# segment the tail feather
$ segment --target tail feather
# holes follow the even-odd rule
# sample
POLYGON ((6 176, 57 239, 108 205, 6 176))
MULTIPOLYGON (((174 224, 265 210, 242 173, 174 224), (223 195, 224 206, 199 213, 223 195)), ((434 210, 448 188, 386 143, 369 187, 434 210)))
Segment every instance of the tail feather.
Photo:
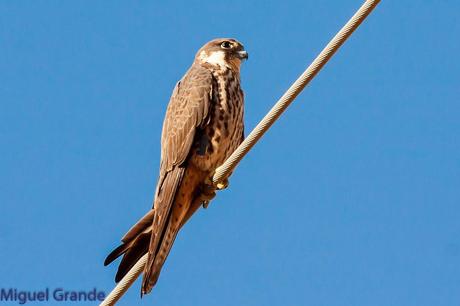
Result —
POLYGON ((107 257, 104 262, 104 265, 107 266, 123 254, 123 257, 119 266, 115 279, 118 283, 134 265, 148 250, 149 242, 152 230, 151 226, 153 221, 154 212, 153 208, 137 222, 122 239, 122 244, 112 251, 107 257))
POLYGON ((128 248, 123 257, 117 271, 115 278, 115 282, 119 282, 129 271, 137 262, 143 255, 147 253, 149 244, 150 236, 150 232, 144 233, 139 236, 132 245, 132 246, 128 248))
POLYGON ((104 266, 106 266, 113 262, 115 260, 120 256, 126 252, 130 244, 128 243, 123 243, 112 251, 106 258, 104 262, 104 266))
POLYGON ((151 231, 145 232, 140 234, 140 235, 130 242, 122 244, 112 251, 107 257, 104 262, 104 265, 107 266, 120 256, 123 255, 122 259, 118 268, 115 278, 115 282, 119 282, 123 278, 142 256, 148 252, 148 248, 150 239, 151 231))
POLYGON ((136 238, 140 233, 144 232, 146 228, 152 226, 153 221, 155 212, 154 209, 150 209, 136 224, 134 224, 128 232, 123 236, 122 241, 124 242, 128 242, 136 238))

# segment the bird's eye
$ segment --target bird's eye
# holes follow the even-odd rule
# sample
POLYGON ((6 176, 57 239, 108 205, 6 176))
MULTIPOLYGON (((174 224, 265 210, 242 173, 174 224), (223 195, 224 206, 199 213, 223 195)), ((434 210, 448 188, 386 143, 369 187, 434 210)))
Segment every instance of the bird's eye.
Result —
POLYGON ((229 41, 225 41, 221 43, 221 48, 226 49, 232 48, 231 47, 231 43, 229 41))

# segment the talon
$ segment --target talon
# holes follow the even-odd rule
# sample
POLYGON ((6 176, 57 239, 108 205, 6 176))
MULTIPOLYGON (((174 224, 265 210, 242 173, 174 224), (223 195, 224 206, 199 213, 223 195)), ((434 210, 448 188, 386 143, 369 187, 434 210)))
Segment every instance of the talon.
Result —
POLYGON ((229 183, 228 179, 227 179, 223 180, 223 181, 216 184, 217 189, 220 190, 226 189, 228 187, 229 183))
POLYGON ((202 201, 202 206, 204 209, 208 208, 209 205, 211 200, 215 197, 215 192, 213 196, 205 195, 206 196, 202 196, 203 202, 202 201))
POLYGON ((200 195, 203 202, 202 206, 206 209, 209 205, 210 202, 216 195, 214 186, 208 184, 204 184, 201 189, 201 195, 200 195))

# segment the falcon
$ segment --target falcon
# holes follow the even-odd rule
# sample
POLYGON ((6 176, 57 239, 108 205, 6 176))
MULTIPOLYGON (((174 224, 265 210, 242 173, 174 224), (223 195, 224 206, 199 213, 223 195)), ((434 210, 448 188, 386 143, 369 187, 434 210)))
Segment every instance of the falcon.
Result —
POLYGON ((122 239, 122 244, 110 253, 103 264, 108 265, 122 254, 122 259, 115 277, 116 282, 120 281, 124 276, 144 254, 148 253, 148 259, 143 272, 141 295, 149 293, 157 282, 163 265, 170 251, 178 232, 199 207, 206 207, 215 195, 215 190, 227 187, 227 180, 214 186, 211 179, 216 169, 225 161, 244 139, 243 113, 244 109, 244 97, 240 82, 240 67, 243 60, 248 58, 248 54, 240 42, 230 38, 220 38, 206 43, 197 53, 192 65, 183 77, 176 85, 171 96, 164 120, 161 139, 161 158, 158 181, 152 209, 129 230, 122 239))

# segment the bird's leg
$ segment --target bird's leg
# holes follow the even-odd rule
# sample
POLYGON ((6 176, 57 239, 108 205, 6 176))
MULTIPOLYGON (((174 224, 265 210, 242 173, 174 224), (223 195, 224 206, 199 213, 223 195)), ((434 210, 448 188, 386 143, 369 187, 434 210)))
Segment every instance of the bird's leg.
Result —
POLYGON ((205 180, 205 181, 201 188, 201 197, 203 201, 203 208, 205 208, 206 209, 209 205, 210 201, 216 196, 216 190, 222 190, 228 187, 229 183, 228 179, 226 178, 222 181, 214 185, 212 181, 212 175, 205 180))
POLYGON ((215 193, 216 188, 212 183, 212 181, 208 179, 207 178, 201 187, 201 194, 200 196, 202 200, 203 204, 203 208, 207 208, 211 200, 216 196, 216 191, 215 193))

